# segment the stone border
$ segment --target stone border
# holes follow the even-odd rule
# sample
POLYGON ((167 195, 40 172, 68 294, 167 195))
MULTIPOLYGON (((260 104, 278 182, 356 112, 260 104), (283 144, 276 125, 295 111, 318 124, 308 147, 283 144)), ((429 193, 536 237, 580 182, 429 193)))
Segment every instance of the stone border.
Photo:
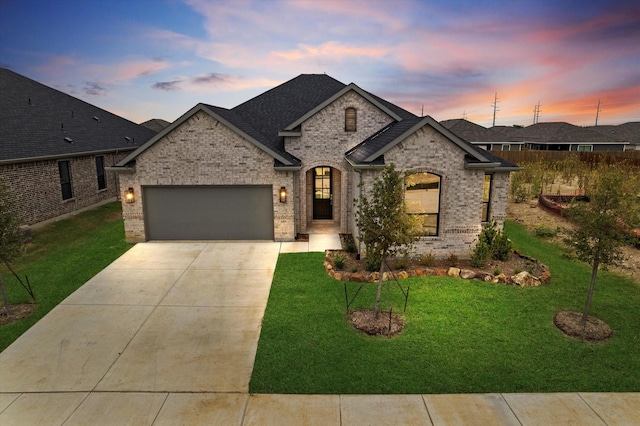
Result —
MULTIPOLYGON (((425 276, 445 276, 470 280, 475 279, 480 281, 522 286, 524 287, 545 285, 550 281, 551 277, 548 267, 536 259, 522 254, 516 250, 513 250, 515 255, 532 262, 537 266, 541 268, 542 272, 539 277, 533 275, 526 271, 521 272, 508 278, 505 274, 500 274, 496 276, 487 272, 453 267, 445 268, 420 268, 383 273, 383 281, 387 281, 391 279, 405 279, 410 277, 425 276)), ((326 250, 325 254, 324 267, 327 274, 334 279, 339 281, 356 282, 368 282, 373 283, 379 280, 379 272, 357 272, 353 273, 334 270, 329 254, 336 252, 343 252, 343 250, 326 250)))

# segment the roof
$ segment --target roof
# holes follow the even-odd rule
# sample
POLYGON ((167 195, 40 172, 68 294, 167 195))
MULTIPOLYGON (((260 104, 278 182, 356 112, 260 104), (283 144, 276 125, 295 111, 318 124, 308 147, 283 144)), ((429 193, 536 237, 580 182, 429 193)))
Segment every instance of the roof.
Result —
POLYGON ((557 143, 565 142, 566 143, 581 143, 585 142, 598 143, 625 142, 621 137, 614 135, 608 135, 595 131, 590 128, 580 127, 564 122, 547 122, 545 123, 537 123, 523 128, 520 135, 528 142, 557 143))
POLYGON ((472 143, 479 142, 503 142, 504 136, 500 133, 492 128, 489 129, 465 119, 452 119, 439 122, 445 127, 460 137, 472 143))
POLYGON ((152 130, 157 133, 161 131, 165 128, 171 124, 171 123, 165 120, 161 119, 151 119, 139 124, 146 127, 152 130))
POLYGON ((592 130, 601 134, 616 138, 617 139, 621 139, 627 142, 634 143, 640 143, 640 122, 629 122, 616 126, 612 125, 604 125, 588 127, 592 130))
POLYGON ((116 167, 126 167, 141 153, 196 113, 200 111, 204 112, 221 122, 274 158, 274 168, 298 168, 302 165, 300 159, 285 151, 283 135, 295 135, 299 130, 300 124, 336 99, 350 91, 355 92, 389 115, 393 121, 391 125, 373 135, 345 154, 348 160, 354 165, 364 167, 384 164, 383 156, 385 152, 424 125, 430 125, 460 147, 479 165, 498 167, 502 164, 489 159, 465 140, 452 133, 430 117, 419 117, 399 107, 360 88, 353 83, 346 85, 325 74, 302 74, 231 109, 223 108, 202 103, 197 105, 121 161, 116 167))
POLYGON ((74 156, 134 149, 156 134, 154 131, 125 119, 100 108, 4 68, 0 68, 0 163, 11 163, 74 156))

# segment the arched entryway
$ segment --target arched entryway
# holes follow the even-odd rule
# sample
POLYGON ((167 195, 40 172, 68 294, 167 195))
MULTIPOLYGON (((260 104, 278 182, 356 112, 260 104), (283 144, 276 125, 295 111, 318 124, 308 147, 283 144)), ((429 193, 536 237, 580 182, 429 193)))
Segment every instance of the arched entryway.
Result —
POLYGON ((306 181, 306 228, 321 224, 339 229, 341 222, 341 215, 342 175, 341 171, 333 167, 326 165, 318 165, 308 170, 305 175, 306 181))

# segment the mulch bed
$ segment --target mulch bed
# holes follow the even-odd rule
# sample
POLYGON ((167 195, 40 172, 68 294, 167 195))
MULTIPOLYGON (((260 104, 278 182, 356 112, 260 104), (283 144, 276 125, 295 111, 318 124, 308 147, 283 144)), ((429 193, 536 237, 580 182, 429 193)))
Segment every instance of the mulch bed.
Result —
POLYGON ((29 316, 36 310, 37 305, 32 303, 20 303, 22 304, 10 305, 8 314, 5 313, 4 308, 0 308, 0 325, 3 325, 11 323, 29 316))
POLYGON ((554 325, 562 331, 567 336, 579 338, 592 342, 606 341, 613 336, 613 332, 609 326, 600 319, 590 316, 587 317, 586 327, 583 334, 583 327, 581 323, 582 317, 582 313, 571 311, 559 311, 553 318, 554 325))
POLYGON ((351 311, 348 315, 350 323, 358 330, 372 336, 381 336, 392 337, 400 333, 404 327, 404 319, 397 314, 392 312, 391 319, 388 311, 380 311, 378 318, 375 318, 374 310, 369 309, 351 311))

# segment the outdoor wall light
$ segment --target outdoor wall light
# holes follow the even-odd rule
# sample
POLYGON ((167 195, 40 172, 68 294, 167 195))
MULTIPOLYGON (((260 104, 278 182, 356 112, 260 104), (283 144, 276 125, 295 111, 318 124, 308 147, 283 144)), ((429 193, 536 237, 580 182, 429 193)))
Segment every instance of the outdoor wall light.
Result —
POLYGON ((287 199, 287 191, 285 187, 283 186, 282 186, 279 191, 279 201, 282 203, 286 203, 287 199))
POLYGON ((125 202, 130 204, 135 202, 135 196, 134 191, 132 187, 129 187, 127 191, 125 193, 125 202))

